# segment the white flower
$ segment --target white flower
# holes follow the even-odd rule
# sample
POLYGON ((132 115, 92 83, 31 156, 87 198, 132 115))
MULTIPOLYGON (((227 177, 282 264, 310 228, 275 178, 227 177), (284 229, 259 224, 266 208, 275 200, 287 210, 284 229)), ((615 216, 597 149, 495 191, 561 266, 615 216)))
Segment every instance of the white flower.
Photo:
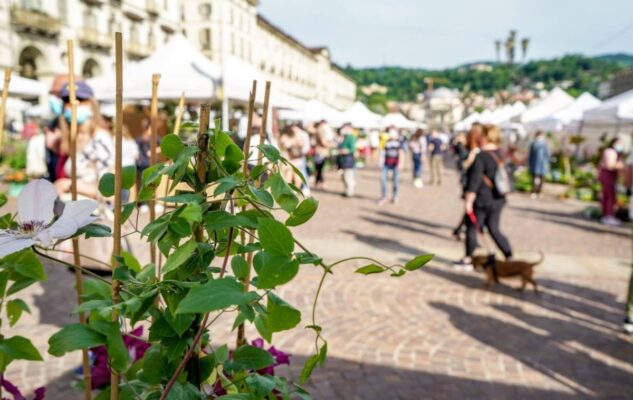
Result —
POLYGON ((56 189, 52 183, 43 179, 28 182, 18 197, 17 229, 13 230, 0 229, 0 258, 36 244, 48 247, 58 240, 69 238, 81 228, 95 221, 96 217, 90 216, 97 207, 98 203, 92 200, 81 200, 66 203, 62 214, 55 222, 51 224, 54 218, 54 206, 57 195, 56 189))

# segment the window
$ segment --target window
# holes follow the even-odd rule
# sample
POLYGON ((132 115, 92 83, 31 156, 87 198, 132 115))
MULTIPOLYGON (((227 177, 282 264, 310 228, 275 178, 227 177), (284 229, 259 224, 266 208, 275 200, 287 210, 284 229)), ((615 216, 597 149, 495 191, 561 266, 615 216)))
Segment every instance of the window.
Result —
POLYGON ((86 6, 83 17, 84 21, 84 27, 93 31, 96 30, 97 21, 93 11, 93 8, 90 6, 86 6))
POLYGON ((230 38, 230 52, 233 54, 235 54, 236 48, 235 34, 233 33, 231 33, 230 38))
POLYGON ((201 49, 206 50, 210 50, 211 48, 211 30, 208 28, 203 28, 205 29, 200 29, 199 34, 199 38, 201 49))
POLYGON ((130 30, 129 35, 131 44, 132 43, 139 43, 138 30, 138 26, 137 22, 133 21, 131 21, 130 26, 130 30))
POLYGON ((155 39, 154 28, 153 30, 151 26, 150 28, 148 38, 148 44, 151 49, 154 49, 155 47, 155 39))
POLYGON ((211 16, 212 8, 211 4, 209 3, 203 3, 199 5, 199 12, 202 17, 206 17, 207 18, 211 16))

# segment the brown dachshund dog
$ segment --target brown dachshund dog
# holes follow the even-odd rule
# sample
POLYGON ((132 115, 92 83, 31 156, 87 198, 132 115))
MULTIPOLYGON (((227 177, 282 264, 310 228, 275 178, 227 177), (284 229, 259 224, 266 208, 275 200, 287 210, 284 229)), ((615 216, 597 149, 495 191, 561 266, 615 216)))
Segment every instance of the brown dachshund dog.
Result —
POLYGON ((482 269, 486 275, 485 285, 489 286, 493 283, 499 283, 498 277, 504 277, 521 276, 522 286, 517 290, 524 290, 528 282, 532 284, 534 291, 538 293, 537 283, 533 280, 533 270, 535 266, 541 264, 544 259, 544 254, 540 251, 540 259, 536 262, 530 262, 515 260, 505 260, 507 261, 496 260, 494 255, 480 255, 472 257, 473 265, 477 270, 482 269))

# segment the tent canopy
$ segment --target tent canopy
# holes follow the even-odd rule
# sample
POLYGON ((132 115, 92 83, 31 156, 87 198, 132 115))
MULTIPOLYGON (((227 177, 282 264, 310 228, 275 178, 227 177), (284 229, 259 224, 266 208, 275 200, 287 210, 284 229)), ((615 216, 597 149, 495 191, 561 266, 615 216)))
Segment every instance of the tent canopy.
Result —
POLYGON ((415 129, 418 127, 417 123, 408 119, 402 114, 398 112, 392 112, 394 113, 389 113, 385 115, 382 119, 382 127, 386 128, 390 126, 394 126, 400 129, 415 129))
POLYGON ((631 90, 606 100, 598 106, 594 108, 586 110, 583 114, 584 123, 602 123, 615 124, 621 121, 633 121, 633 90, 631 90))
POLYGON ((377 128, 380 126, 380 122, 382 118, 380 115, 375 113, 370 110, 361 102, 357 101, 348 109, 340 114, 340 121, 350 123, 353 127, 366 129, 377 128))
POLYGON ((43 95, 47 92, 46 87, 41 82, 31 79, 12 74, 10 78, 9 87, 8 91, 9 95, 14 97, 31 98, 35 98, 39 97, 43 95))
POLYGON ((342 113, 326 105, 318 100, 312 100, 305 102, 302 109, 293 111, 289 110, 281 110, 279 113, 279 117, 284 120, 290 120, 301 121, 305 123, 318 122, 316 121, 326 120, 330 125, 339 126, 344 120, 342 117, 342 113))
MULTIPOLYGON (((184 36, 177 34, 164 45, 160 47, 149 57, 137 63, 129 64, 123 72, 123 95, 125 100, 134 100, 147 99, 151 97, 152 81, 152 74, 160 74, 160 81, 158 87, 158 98, 163 100, 172 99, 178 99, 184 91, 188 99, 210 99, 216 96, 216 82, 220 74, 220 69, 195 48, 184 36)), ((115 75, 111 73, 106 75, 87 80, 88 84, 93 88, 96 97, 101 100, 111 100, 115 98, 115 75)))
POLYGON ((520 118, 520 122, 524 123, 524 124, 547 117, 568 106, 574 102, 574 98, 558 87, 555 87, 548 95, 530 107, 521 114, 520 118))
POLYGON ((584 111, 594 108, 600 105, 601 101, 586 91, 569 105, 547 117, 533 121, 529 125, 532 130, 541 130, 553 132, 560 132, 568 128, 572 125, 577 125, 578 121, 582 120, 584 111))

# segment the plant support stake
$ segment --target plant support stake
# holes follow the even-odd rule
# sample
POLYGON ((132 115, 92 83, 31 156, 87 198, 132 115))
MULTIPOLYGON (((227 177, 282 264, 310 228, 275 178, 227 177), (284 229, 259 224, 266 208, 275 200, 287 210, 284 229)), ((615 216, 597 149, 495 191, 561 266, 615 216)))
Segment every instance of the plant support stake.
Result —
MULTIPOLYGON (((74 65, 74 46, 72 40, 68 40, 67 44, 68 64, 68 77, 69 91, 71 110, 70 133, 70 150, 71 172, 71 201, 77 201, 77 110, 78 102, 76 98, 75 88, 74 65)), ((84 399, 89 400, 92 398, 91 385, 91 373, 88 349, 82 349, 82 366, 84 389, 84 399)), ((78 307, 82 303, 83 287, 83 279, 81 269, 74 268, 77 300, 78 307)), ((73 261, 76 266, 81 267, 81 262, 79 242, 78 237, 72 238, 73 261)), ((81 324, 86 324, 86 315, 82 311, 79 315, 79 320, 81 324)))
MULTIPOLYGON (((114 277, 118 262, 116 258, 120 256, 121 250, 121 200, 122 178, 122 92, 123 88, 122 75, 122 63, 123 59, 122 50, 122 34, 119 32, 115 32, 115 72, 116 76, 115 121, 115 171, 114 194, 115 194, 114 207, 113 246, 112 271, 114 277)), ((119 400, 119 376, 114 369, 111 369, 111 389, 110 400, 119 400)), ((120 283, 114 279, 112 281, 112 300, 113 304, 117 304, 120 299, 120 283)), ((118 313, 115 309, 112 313, 113 322, 118 320, 118 313)))
POLYGON ((4 73, 4 81, 0 106, 0 155, 2 155, 3 150, 4 128, 4 120, 6 108, 6 104, 11 74, 11 68, 7 67, 4 73))
MULTIPOLYGON (((157 96, 158 86, 160 79, 160 74, 152 74, 152 81, 151 103, 150 110, 150 123, 151 135, 150 142, 150 165, 155 165, 157 162, 157 127, 158 123, 157 114, 158 100, 157 96)), ((156 201, 153 197, 149 202, 149 211, 150 223, 156 219, 156 201)), ((151 263, 156 264, 156 246, 154 243, 150 243, 150 259, 151 263)))

